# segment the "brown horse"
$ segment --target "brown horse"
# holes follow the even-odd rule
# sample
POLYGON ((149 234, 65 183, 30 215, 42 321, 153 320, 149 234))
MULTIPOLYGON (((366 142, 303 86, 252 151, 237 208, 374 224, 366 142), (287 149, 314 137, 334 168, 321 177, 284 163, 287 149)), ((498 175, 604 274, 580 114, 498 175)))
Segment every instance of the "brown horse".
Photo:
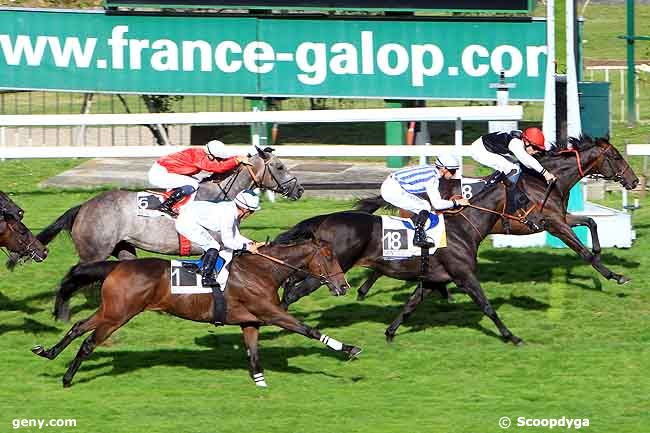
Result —
POLYGON ((32 233, 21 221, 24 211, 15 204, 5 193, 0 192, 0 247, 5 247, 18 257, 26 259, 32 259, 39 262, 44 260, 47 256, 47 248, 40 242, 36 238, 32 233))
MULTIPOLYGON (((269 245, 260 248, 261 255, 245 253, 233 259, 227 288, 224 294, 227 301, 226 324, 241 326, 249 357, 250 373, 257 386, 266 386, 258 351, 259 325, 274 325, 320 341, 335 350, 345 352, 351 357, 358 355, 362 349, 340 342, 302 323, 281 308, 277 291, 281 283, 294 273, 305 273, 328 285, 334 295, 343 295, 349 286, 337 260, 328 244, 311 240, 295 244, 269 245)), ((89 331, 94 331, 83 342, 78 353, 62 379, 64 387, 70 386, 73 377, 82 362, 103 342, 114 332, 135 316, 145 310, 163 311, 185 319, 202 322, 213 322, 213 296, 209 294, 177 295, 170 292, 170 261, 154 258, 147 258, 127 261, 107 261, 75 265, 63 280, 56 304, 60 305, 82 286, 103 280, 100 308, 88 318, 76 323, 58 344, 47 350, 38 345, 31 350, 38 355, 52 360, 76 338, 89 331)))

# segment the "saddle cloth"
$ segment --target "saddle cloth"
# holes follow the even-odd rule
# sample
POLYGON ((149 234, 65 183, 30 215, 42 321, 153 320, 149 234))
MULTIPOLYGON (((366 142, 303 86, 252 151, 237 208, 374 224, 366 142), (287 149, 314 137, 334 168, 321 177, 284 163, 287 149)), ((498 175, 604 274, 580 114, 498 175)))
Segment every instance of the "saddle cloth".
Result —
MULTIPOLYGON (((197 272, 202 266, 202 259, 190 260, 185 261, 171 260, 170 271, 170 285, 172 294, 191 294, 212 293, 212 287, 204 287, 201 283, 201 275, 197 272)), ((223 258, 218 257, 214 270, 218 274, 221 270, 225 262, 223 258)), ((222 292, 226 289, 222 286, 221 290, 222 292)))
MULTIPOLYGON (((172 191, 157 191, 147 190, 137 192, 136 207, 136 213, 138 216, 149 217, 166 217, 171 219, 171 216, 158 210, 157 210, 161 203, 169 197, 172 191)), ((178 213, 181 207, 188 203, 192 197, 191 195, 185 197, 173 206, 173 209, 178 213)))
MULTIPOLYGON (((411 219, 388 216, 382 216, 382 231, 383 257, 399 259, 412 257, 421 255, 421 248, 413 245, 414 230, 414 226, 411 219)), ((425 225, 425 233, 428 239, 436 244, 435 248, 429 250, 429 255, 435 254, 436 249, 446 247, 446 234, 443 214, 430 214, 428 222, 425 225)))

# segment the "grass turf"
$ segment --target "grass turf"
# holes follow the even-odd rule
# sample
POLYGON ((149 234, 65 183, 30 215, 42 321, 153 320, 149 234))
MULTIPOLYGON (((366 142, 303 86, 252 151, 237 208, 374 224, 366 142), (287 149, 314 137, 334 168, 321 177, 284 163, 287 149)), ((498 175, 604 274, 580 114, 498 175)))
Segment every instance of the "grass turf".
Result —
MULTIPOLYGON (((480 252, 480 278, 493 305, 509 328, 527 342, 520 349, 501 342, 494 326, 467 297, 459 294, 451 305, 436 298, 426 300, 399 331, 394 344, 385 343, 382 332, 411 292, 413 285, 383 277, 371 291, 367 302, 355 302, 353 292, 344 298, 331 298, 324 287, 292 308, 297 317, 342 341, 364 348, 359 360, 351 362, 317 342, 273 327, 262 328, 261 356, 270 388, 257 390, 248 376, 246 357, 238 327, 216 328, 150 312, 139 315, 121 329, 83 364, 69 390, 61 388, 61 377, 82 341, 78 339, 53 362, 34 356, 29 350, 34 344, 53 345, 71 325, 54 322, 50 314, 53 288, 76 258, 70 241, 62 237, 52 243, 50 256, 45 262, 28 264, 11 273, 0 269, 0 373, 4 379, 0 392, 0 431, 11 431, 13 419, 76 419, 76 428, 49 428, 44 431, 87 432, 328 432, 497 432, 501 416, 537 418, 589 418, 592 432, 642 432, 650 423, 647 399, 650 382, 647 373, 650 340, 647 280, 649 270, 650 206, 634 213, 638 238, 632 250, 606 250, 603 262, 634 280, 624 287, 603 280, 570 251, 545 249, 500 250, 484 245, 480 252)), ((76 163, 75 161, 9 161, 0 165, 0 181, 26 211, 26 223, 36 232, 65 210, 96 193, 92 192, 65 192, 37 189, 37 182, 76 163)), ((264 203, 264 209, 245 223, 244 233, 261 241, 300 220, 311 215, 349 208, 350 202, 305 199, 298 202, 264 203)), ((74 321, 92 313, 95 297, 76 296, 73 301, 74 321)), ((347 274, 354 288, 360 286, 366 271, 355 269, 347 274)), ((512 426, 511 431, 546 431, 512 426)))

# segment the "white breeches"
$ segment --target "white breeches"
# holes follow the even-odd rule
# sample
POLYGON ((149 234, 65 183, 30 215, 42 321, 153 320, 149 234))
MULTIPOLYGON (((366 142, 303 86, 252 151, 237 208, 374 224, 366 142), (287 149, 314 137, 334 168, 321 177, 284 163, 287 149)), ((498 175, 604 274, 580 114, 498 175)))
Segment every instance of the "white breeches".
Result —
POLYGON ((507 174, 513 170, 520 171, 520 166, 510 161, 501 155, 490 152, 484 146, 482 138, 480 137, 471 144, 471 157, 481 164, 507 174))
POLYGON ((219 227, 216 221, 213 208, 214 204, 206 201, 195 201, 186 205, 176 220, 176 230, 196 245, 205 251, 211 248, 219 250, 219 255, 225 260, 225 264, 217 276, 217 281, 223 290, 225 288, 229 273, 228 266, 232 258, 233 251, 225 248, 210 234, 208 230, 216 231, 219 227))
POLYGON ((153 185, 160 188, 171 189, 189 185, 193 186, 195 190, 198 189, 199 181, 191 176, 177 174, 168 172, 166 168, 155 162, 150 169, 148 173, 148 181, 153 185))
POLYGON ((391 204, 399 208, 407 210, 416 214, 423 210, 431 211, 431 206, 429 202, 403 189, 398 182, 390 175, 383 183, 380 190, 382 198, 391 204))

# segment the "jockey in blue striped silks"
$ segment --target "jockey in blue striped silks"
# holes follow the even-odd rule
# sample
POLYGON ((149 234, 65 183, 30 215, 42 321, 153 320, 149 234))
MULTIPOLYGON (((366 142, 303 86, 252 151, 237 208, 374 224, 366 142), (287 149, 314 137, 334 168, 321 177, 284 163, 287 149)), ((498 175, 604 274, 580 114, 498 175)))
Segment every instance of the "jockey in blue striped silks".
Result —
POLYGON ((414 219, 415 225, 414 245, 424 248, 432 248, 434 245, 427 241, 424 230, 424 226, 432 210, 443 210, 468 205, 469 201, 465 198, 448 200, 442 199, 438 187, 440 178, 451 179, 460 165, 459 159, 452 155, 441 155, 436 160, 435 165, 425 165, 403 168, 392 173, 383 183, 380 190, 382 198, 396 207, 410 211, 416 215, 414 219), (429 201, 417 195, 425 193, 428 195, 429 201))

